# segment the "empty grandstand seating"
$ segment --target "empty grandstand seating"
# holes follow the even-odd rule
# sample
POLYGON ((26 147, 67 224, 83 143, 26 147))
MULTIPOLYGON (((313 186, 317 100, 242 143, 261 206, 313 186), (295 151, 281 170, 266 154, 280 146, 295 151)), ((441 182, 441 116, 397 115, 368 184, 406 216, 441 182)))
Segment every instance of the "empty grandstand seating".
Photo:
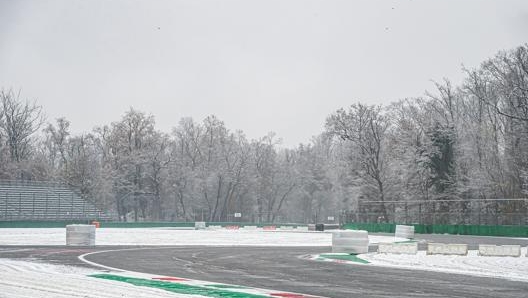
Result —
POLYGON ((92 219, 107 220, 113 219, 113 217, 97 208, 93 203, 88 200, 83 199, 80 194, 73 189, 65 185, 56 183, 31 181, 22 181, 0 180, 0 220, 6 221, 15 220, 88 220, 92 219))

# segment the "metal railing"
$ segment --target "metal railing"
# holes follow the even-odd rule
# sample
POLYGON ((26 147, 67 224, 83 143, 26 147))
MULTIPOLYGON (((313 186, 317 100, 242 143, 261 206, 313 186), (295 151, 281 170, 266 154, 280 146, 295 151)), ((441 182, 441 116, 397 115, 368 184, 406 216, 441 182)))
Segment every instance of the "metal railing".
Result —
POLYGON ((51 196, 48 194, 43 195, 35 193, 30 193, 0 192, 0 220, 52 220, 87 219, 103 218, 106 217, 104 213, 85 201, 73 195, 62 195, 60 194, 51 196))
POLYGON ((30 181, 0 180, 0 220, 8 221, 19 220, 65 220, 80 219, 84 220, 89 219, 113 219, 115 218, 99 209, 91 202, 82 198, 78 193, 71 189, 66 185, 61 183, 40 181, 30 181))

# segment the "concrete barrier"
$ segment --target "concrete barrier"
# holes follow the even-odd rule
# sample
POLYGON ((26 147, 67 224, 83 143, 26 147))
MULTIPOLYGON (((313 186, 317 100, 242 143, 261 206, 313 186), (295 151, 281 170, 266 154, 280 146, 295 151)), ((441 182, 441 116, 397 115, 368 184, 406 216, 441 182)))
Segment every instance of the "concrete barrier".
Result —
POLYGON ((353 254, 368 253, 368 243, 369 245, 368 233, 367 231, 359 230, 344 230, 340 231, 332 231, 332 253, 346 253, 353 254))
POLYGON ((207 229, 212 230, 217 230, 222 229, 222 226, 220 225, 209 225, 207 228, 207 229))
POLYGON ((398 225, 396 225, 395 230, 395 237, 410 239, 413 239, 414 237, 414 226, 398 225))
POLYGON ((295 229, 295 230, 300 231, 306 231, 310 230, 308 228, 308 226, 297 226, 295 229))
POLYGON ((244 226, 243 229, 246 230, 257 230, 257 226, 252 226, 252 225, 250 226, 244 226))
POLYGON ((521 246, 519 245, 488 245, 480 244, 479 247, 479 255, 482 256, 498 256, 502 257, 505 256, 516 257, 520 257, 521 255, 521 246))
POLYGON ((434 243, 428 243, 427 248, 427 255, 441 254, 444 255, 467 255, 468 251, 468 245, 466 244, 454 244, 434 243))
POLYGON ((378 248, 378 253, 402 254, 416 254, 418 251, 418 243, 414 242, 415 243, 379 243, 378 248))
POLYGON ((199 230, 206 229, 206 222, 195 222, 195 230, 199 230))
POLYGON ((282 231, 289 231, 293 230, 293 227, 291 226, 280 226, 279 230, 280 229, 282 231))
POLYGON ((66 245, 71 246, 95 246, 95 242, 96 226, 94 225, 66 225, 66 245))

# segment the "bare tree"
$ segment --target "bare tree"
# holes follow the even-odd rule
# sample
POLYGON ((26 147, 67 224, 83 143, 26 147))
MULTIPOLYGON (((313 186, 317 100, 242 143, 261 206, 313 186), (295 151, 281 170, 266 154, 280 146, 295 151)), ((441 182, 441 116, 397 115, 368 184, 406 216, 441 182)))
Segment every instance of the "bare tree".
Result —
POLYGON ((164 183, 167 177, 166 170, 171 161, 171 157, 168 153, 168 147, 169 139, 167 135, 157 133, 151 145, 151 150, 147 151, 147 156, 149 163, 148 172, 147 176, 151 186, 153 194, 153 211, 152 215, 155 220, 163 220, 163 200, 162 196, 164 183))
POLYGON ((7 139, 7 143, 9 150, 11 162, 19 162, 28 158, 31 152, 30 147, 31 136, 40 129, 45 120, 44 116, 42 112, 42 107, 35 103, 23 102, 20 99, 20 93, 15 94, 12 90, 2 90, 0 93, 1 109, 0 126, 7 139))
POLYGON ((380 206, 383 217, 382 220, 388 222, 388 216, 384 202, 386 194, 385 173, 386 168, 384 155, 386 132, 389 123, 383 114, 380 106, 369 106, 361 104, 352 104, 348 111, 341 109, 327 118, 326 127, 328 133, 340 137, 341 139, 353 142, 357 149, 357 153, 354 158, 356 158, 361 167, 362 173, 366 183, 363 190, 367 196, 374 190, 374 194, 381 203, 380 206))

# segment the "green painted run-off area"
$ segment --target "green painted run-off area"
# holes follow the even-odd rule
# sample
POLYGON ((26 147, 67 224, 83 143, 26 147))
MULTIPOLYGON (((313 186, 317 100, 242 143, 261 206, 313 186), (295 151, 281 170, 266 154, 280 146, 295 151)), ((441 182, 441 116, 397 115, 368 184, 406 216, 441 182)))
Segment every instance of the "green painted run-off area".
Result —
MULTIPOLYGON (((181 294, 194 295, 199 295, 217 298, 269 298, 269 296, 252 294, 233 291, 228 290, 229 285, 212 287, 191 285, 173 282, 137 278, 108 274, 97 274, 93 275, 89 275, 92 277, 116 281, 124 282, 138 286, 155 288, 181 294)), ((233 290, 241 287, 233 286, 233 290)))

